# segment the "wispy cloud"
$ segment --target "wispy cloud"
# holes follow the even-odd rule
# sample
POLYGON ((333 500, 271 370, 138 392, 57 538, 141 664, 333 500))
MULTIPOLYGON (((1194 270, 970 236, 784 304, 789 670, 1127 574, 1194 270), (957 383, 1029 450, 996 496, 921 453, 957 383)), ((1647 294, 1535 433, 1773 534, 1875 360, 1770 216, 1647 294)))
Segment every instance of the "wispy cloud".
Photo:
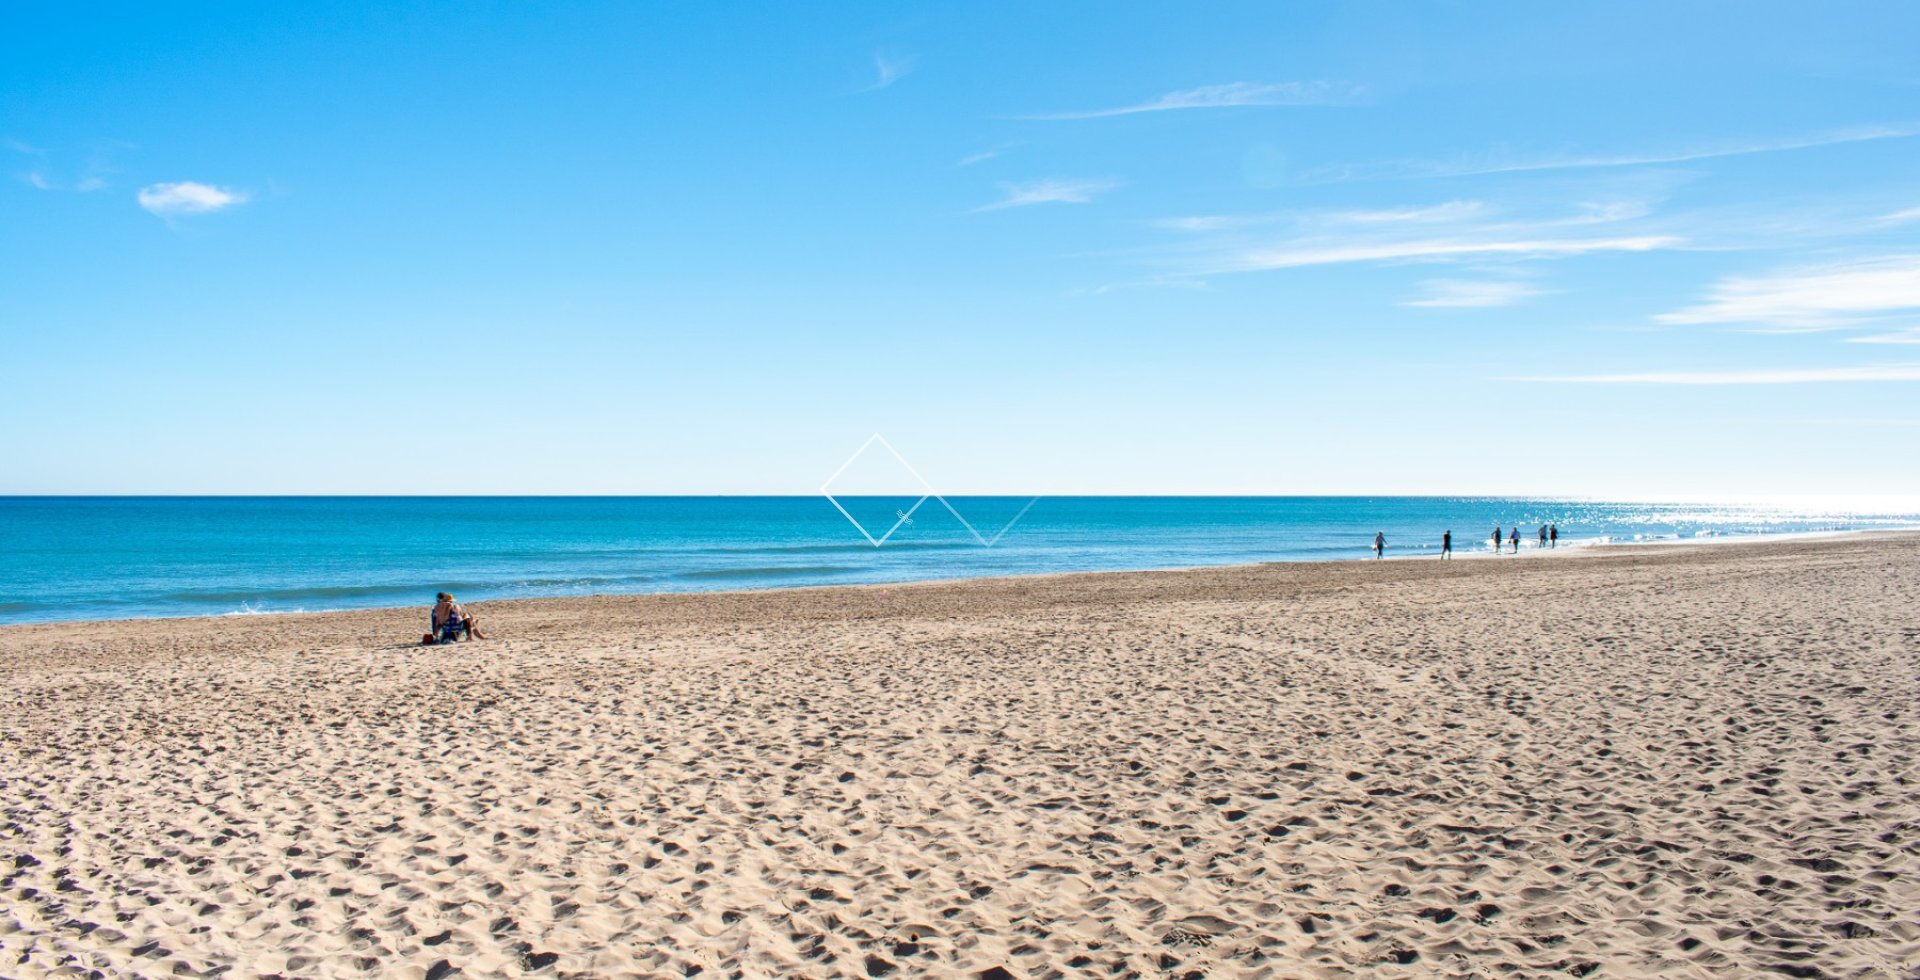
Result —
MULTIPOLYGON (((1219 274, 1358 263, 1519 263, 1606 252, 1637 252, 1694 247, 1690 238, 1645 219, 1650 209, 1637 203, 1617 206, 1578 205, 1572 212, 1534 216, 1510 215, 1479 201, 1450 201, 1441 203, 1360 210, 1344 209, 1166 219, 1154 223, 1159 227, 1195 235, 1192 240, 1142 252, 1145 262, 1162 267, 1164 275, 1197 279, 1219 274), (1271 230, 1249 230, 1261 225, 1277 226, 1271 230)), ((1507 276, 1471 276, 1489 281, 1435 280, 1427 295, 1411 301, 1425 306, 1486 306, 1511 304, 1537 292, 1507 276)))
POLYGON ((1502 152, 1445 160, 1404 160, 1328 167, 1303 174, 1302 182, 1312 183, 1376 179, 1405 179, 1454 177, 1577 168, 1605 168, 1680 163, 1708 159, 1794 150, 1833 145, 1920 136, 1920 125, 1909 123, 1861 126, 1771 140, 1730 141, 1652 152, 1609 154, 1564 154, 1533 157, 1512 157, 1502 152))
POLYGON ((1354 104, 1363 96, 1361 87, 1341 82, 1314 81, 1310 82, 1260 83, 1236 82, 1174 91, 1144 102, 1103 109, 1036 114, 1016 117, 1033 120, 1080 120, 1113 117, 1141 113, 1196 109, 1260 106, 1329 106, 1354 104))
POLYGON ((1484 203, 1477 201, 1450 201, 1435 205, 1368 211, 1337 212, 1334 217, 1338 220, 1360 223, 1396 223, 1449 221, 1465 219, 1479 214, 1484 208, 1484 203))
POLYGON ((1877 220, 1882 223, 1897 224, 1915 221, 1920 221, 1920 206, 1917 206, 1896 211, 1880 216, 1877 220))
POLYGON ((1464 308, 1478 308, 1510 306, 1545 292, 1529 284, 1507 281, 1479 281, 1448 279, 1429 279, 1419 284, 1427 291, 1425 296, 1400 304, 1411 307, 1464 308))
POLYGON ((1504 378, 1500 380, 1525 382, 1579 384, 1676 385, 1760 385, 1920 381, 1920 363, 1869 366, 1795 369, 1717 370, 1504 378))
POLYGON ((1257 215, 1199 215, 1157 219, 1151 222, 1152 226, 1172 231, 1199 233, 1226 231, 1271 224, 1286 218, 1284 214, 1261 214, 1257 215))
POLYGON ((999 184, 1003 194, 1002 199, 974 209, 978 212, 990 211, 1041 204, 1056 203, 1084 204, 1092 201, 1095 197, 1119 187, 1120 182, 1113 179, 1060 179, 1056 178, 1029 182, 1004 182, 999 184))
POLYGON ((1568 224, 1593 224, 1623 221, 1647 216, 1652 213, 1652 205, 1644 200, 1586 201, 1578 205, 1578 214, 1564 222, 1568 224))
POLYGON ((1479 215, 1486 206, 1480 201, 1451 201, 1438 204, 1385 209, 1326 212, 1283 211, 1251 214, 1187 216, 1154 220, 1153 225, 1168 230, 1196 233, 1226 231, 1290 222, 1305 225, 1330 225, 1345 224, 1376 225, 1459 221, 1479 215))
POLYGON ((1920 427, 1920 419, 1902 418, 1809 418, 1804 417, 1791 420, 1795 424, 1818 426, 1873 427, 1920 427))
POLYGON ((1209 287, 1205 281, 1192 279, 1166 278, 1113 282, 1090 288, 1069 290, 1069 295, 1105 295, 1121 291, 1147 289, 1167 289, 1204 290, 1209 287))
POLYGON ((1847 342, 1867 344, 1911 345, 1920 345, 1920 327, 1908 327, 1893 332, 1847 338, 1847 342))
POLYGON ((1018 144, 1014 143, 1008 143, 988 149, 969 154, 961 158, 956 162, 956 166, 963 167, 968 167, 999 157, 1018 144))
POLYGON ((82 193, 105 189, 108 185, 104 179, 96 176, 84 176, 68 182, 55 179, 40 171, 33 171, 19 175, 20 179, 36 189, 50 191, 66 191, 82 193))
POLYGON ((915 56, 891 57, 883 53, 877 53, 874 58, 875 79, 859 91, 870 92, 887 88, 913 72, 917 66, 918 60, 915 56))
POLYGON ((63 191, 83 193, 105 189, 108 185, 105 179, 94 175, 88 175, 70 180, 64 180, 51 176, 46 171, 34 170, 19 175, 21 180, 36 189, 48 191, 63 191))
POLYGON ((137 198, 141 207, 155 215, 170 216, 207 213, 220 210, 246 202, 250 196, 247 192, 188 181, 151 184, 138 192, 137 198))
POLYGON ((1673 324, 1740 324, 1782 332, 1829 330, 1863 325, 1883 316, 1920 309, 1920 255, 1899 255, 1788 270, 1773 275, 1724 278, 1709 289, 1705 302, 1656 317, 1657 321, 1673 324))
POLYGON ((1679 246, 1683 240, 1671 236, 1647 235, 1641 236, 1586 238, 1481 239, 1429 239, 1357 244, 1332 244, 1248 250, 1220 265, 1214 272, 1240 272, 1322 265, 1403 260, 1439 260, 1497 256, 1528 258, 1556 258, 1595 252, 1638 252, 1679 246))
MULTIPOLYGON (((1460 280, 1508 280, 1507 286, 1412 295, 1413 304, 1438 306, 1513 303, 1525 295, 1512 273, 1525 263, 1597 253, 1668 251, 1744 251, 1779 248, 1807 249, 1823 242, 1874 232, 1874 219, 1891 211, 1886 200, 1846 204, 1798 202, 1721 206, 1672 212, 1658 206, 1663 198, 1634 177, 1625 188, 1611 175, 1568 202, 1563 192, 1553 200, 1531 195, 1505 201, 1467 199, 1383 204, 1373 207, 1182 216, 1152 221, 1152 226, 1182 236, 1125 253, 1166 276, 1202 278, 1217 274, 1352 263, 1472 263, 1502 270, 1452 276, 1460 280)), ((1823 285, 1831 295, 1819 301, 1798 300, 1796 322, 1812 309, 1852 309, 1891 316, 1913 303, 1896 288, 1920 273, 1920 255, 1823 269, 1820 282, 1776 284, 1786 286, 1823 285)), ((1754 283, 1731 282, 1700 305, 1647 324, 1651 328, 1723 317, 1732 322, 1736 300, 1749 306, 1782 305, 1785 299, 1754 283)), ((1821 321, 1821 327, 1868 325, 1867 312, 1857 320, 1821 321)), ((1905 290, 1920 296, 1920 285, 1905 290)))
POLYGON ((17 175, 21 181, 39 190, 54 191, 89 192, 103 189, 108 186, 104 175, 114 172, 109 160, 110 152, 125 146, 114 141, 102 140, 94 141, 88 153, 88 158, 77 177, 60 176, 61 167, 51 164, 50 158, 55 155, 46 149, 10 139, 4 142, 8 149, 32 159, 30 169, 17 175))

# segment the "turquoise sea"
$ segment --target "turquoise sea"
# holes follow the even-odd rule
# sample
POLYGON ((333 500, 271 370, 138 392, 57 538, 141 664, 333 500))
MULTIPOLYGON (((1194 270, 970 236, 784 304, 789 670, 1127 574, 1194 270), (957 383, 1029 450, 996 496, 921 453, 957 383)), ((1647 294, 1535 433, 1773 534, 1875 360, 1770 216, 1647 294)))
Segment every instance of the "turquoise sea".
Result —
POLYGON ((248 497, 0 497, 0 623, 138 617, 267 613, 429 604, 434 591, 449 590, 465 602, 495 598, 808 586, 1095 570, 1144 569, 1270 561, 1364 559, 1376 530, 1387 534, 1390 557, 1436 555, 1441 532, 1451 529, 1459 552, 1488 551, 1493 526, 1522 526, 1522 548, 1533 548, 1539 524, 1557 523, 1563 548, 1600 541, 1920 527, 1917 513, 1814 513, 1766 507, 1467 497, 1009 497, 911 498, 798 496, 794 497, 442 498, 248 497))

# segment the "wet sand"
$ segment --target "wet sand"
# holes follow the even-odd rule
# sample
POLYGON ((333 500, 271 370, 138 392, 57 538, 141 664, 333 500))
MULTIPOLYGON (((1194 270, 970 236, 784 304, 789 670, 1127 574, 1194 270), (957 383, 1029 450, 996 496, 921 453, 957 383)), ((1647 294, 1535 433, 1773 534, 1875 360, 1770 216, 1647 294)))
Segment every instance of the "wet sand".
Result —
POLYGON ((121 975, 664 976, 1496 976, 1916 976, 1920 959, 1920 534, 1887 534, 1777 543, 1592 550, 1580 557, 1310 564, 775 592, 477 603, 491 641, 421 649, 424 610, 8 627, 0 642, 0 976, 121 975))

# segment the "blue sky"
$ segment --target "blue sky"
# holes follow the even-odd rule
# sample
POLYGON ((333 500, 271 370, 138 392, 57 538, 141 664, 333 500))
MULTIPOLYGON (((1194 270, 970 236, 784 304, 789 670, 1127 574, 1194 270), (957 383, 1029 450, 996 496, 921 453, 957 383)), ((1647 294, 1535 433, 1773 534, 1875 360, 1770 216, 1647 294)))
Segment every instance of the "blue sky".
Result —
POLYGON ((1870 2, 1817 12, 1791 4, 485 4, 285 6, 9 4, 0 63, 0 492, 809 493, 876 430, 946 493, 1555 493, 1604 496, 1913 495, 1920 486, 1920 7, 1870 2))

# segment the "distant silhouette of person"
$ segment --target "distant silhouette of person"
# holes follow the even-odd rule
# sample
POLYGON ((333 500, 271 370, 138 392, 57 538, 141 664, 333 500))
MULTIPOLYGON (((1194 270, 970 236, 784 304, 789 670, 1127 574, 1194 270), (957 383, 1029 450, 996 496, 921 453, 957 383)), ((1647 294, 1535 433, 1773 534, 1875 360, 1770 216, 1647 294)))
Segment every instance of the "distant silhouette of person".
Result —
POLYGON ((1450 529, 1443 533, 1441 545, 1441 558, 1446 559, 1451 559, 1451 534, 1450 529))
POLYGON ((1548 525, 1541 525, 1538 534, 1538 543, 1540 547, 1547 547, 1549 535, 1548 533, 1548 525))
POLYGON ((1513 553, 1517 555, 1520 538, 1518 526, 1511 528, 1510 541, 1513 553))
POLYGON ((1373 548, 1377 560, 1382 557, 1386 542, 1383 532, 1377 532, 1373 544, 1373 548))
POLYGON ((1493 532, 1493 542, 1496 553, 1500 553, 1503 538, 1502 535, 1502 527, 1496 526, 1493 532))
POLYGON ((1557 549, 1557 541, 1558 535, 1557 528, 1557 524, 1550 524, 1548 533, 1549 537, 1550 547, 1557 549))

